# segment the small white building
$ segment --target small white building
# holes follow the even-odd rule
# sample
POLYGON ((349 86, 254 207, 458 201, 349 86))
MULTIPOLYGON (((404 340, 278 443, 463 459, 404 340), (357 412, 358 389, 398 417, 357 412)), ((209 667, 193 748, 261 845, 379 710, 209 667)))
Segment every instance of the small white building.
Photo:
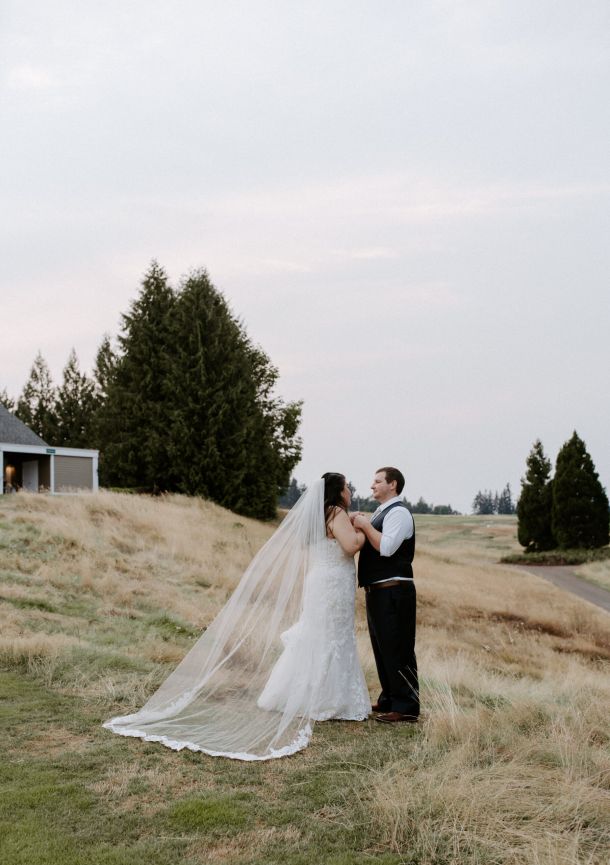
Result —
POLYGON ((56 494, 98 490, 98 450, 93 450, 50 446, 5 407, 0 404, 0 479, 0 495, 22 489, 35 492, 48 492, 56 494))

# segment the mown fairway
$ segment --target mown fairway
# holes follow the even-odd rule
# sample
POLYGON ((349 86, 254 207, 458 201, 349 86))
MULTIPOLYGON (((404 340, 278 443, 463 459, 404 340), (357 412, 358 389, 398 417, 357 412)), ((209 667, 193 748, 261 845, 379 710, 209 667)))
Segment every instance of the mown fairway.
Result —
MULTIPOLYGON (((248 560, 273 529, 197 500, 175 497, 160 500, 111 494, 90 497, 56 498, 21 495, 0 500, 1 744, 0 860, 8 865, 193 865, 207 862, 350 865, 354 863, 478 863, 562 863, 607 863, 610 840, 610 663, 610 617, 520 570, 495 564, 501 555, 517 549, 513 517, 416 517, 419 543, 415 569, 419 595, 418 658, 422 675, 424 721, 416 728, 337 722, 318 724, 311 747, 291 758, 247 765, 115 736, 99 726, 108 717, 135 709, 165 676, 223 604, 248 560)), ((358 624, 362 657, 373 694, 376 682, 359 599, 358 624)))

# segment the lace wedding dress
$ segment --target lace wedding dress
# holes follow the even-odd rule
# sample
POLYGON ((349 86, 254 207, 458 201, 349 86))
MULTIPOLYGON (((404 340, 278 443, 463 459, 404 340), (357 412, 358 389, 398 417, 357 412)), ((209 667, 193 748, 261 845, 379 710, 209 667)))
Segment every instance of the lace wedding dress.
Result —
POLYGON ((346 556, 337 541, 327 539, 324 515, 324 479, 312 484, 249 564, 233 594, 182 660, 138 711, 109 719, 102 725, 116 734, 158 742, 174 750, 185 749, 242 760, 266 760, 290 755, 308 745, 316 719, 365 719, 370 711, 369 697, 357 655, 354 626, 355 570, 353 558, 346 556))
POLYGON ((371 711, 371 704, 357 652, 354 624, 355 586, 355 567, 353 557, 346 555, 337 540, 325 538, 317 545, 312 566, 305 578, 303 608, 301 618, 281 636, 284 649, 273 669, 266 685, 258 700, 258 706, 267 710, 299 712, 319 721, 330 719, 364 720, 371 711))

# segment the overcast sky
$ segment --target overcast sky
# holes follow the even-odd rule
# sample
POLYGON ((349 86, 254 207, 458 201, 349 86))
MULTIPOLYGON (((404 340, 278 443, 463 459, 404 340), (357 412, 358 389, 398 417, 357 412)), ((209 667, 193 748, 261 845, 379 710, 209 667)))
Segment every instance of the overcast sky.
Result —
POLYGON ((606 488, 610 486, 608 371, 610 367, 610 112, 610 4, 605 0, 492 0, 488 2, 373 0, 251 0, 30 1, 0 1, 0 287, 3 329, 0 344, 0 386, 17 396, 40 349, 58 382, 71 346, 89 369, 104 331, 114 334, 153 256, 176 283, 190 268, 203 266, 280 370, 280 393, 287 399, 304 399, 302 462, 295 473, 306 484, 326 470, 345 472, 362 493, 379 464, 396 464, 407 475, 407 495, 468 511, 478 488, 501 489, 508 480, 517 494, 531 444, 539 436, 552 459, 574 429, 584 438, 606 488))

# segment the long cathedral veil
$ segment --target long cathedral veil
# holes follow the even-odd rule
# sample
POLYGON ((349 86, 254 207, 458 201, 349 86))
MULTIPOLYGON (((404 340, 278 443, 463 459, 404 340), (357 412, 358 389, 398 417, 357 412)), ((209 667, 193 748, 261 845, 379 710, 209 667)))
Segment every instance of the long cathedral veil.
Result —
MULTIPOLYGON (((313 724, 311 708, 290 700, 288 693, 284 711, 270 711, 260 708, 257 701, 283 648, 281 635, 298 621, 302 608, 306 577, 317 547, 325 539, 324 500, 324 479, 319 479, 303 494, 272 536, 254 557, 227 603, 177 667, 140 710, 133 714, 110 719, 102 726, 118 734, 160 742, 175 750, 187 749, 243 760, 262 760, 285 756, 306 747, 311 736, 313 724)), ((304 668, 311 661, 303 657, 304 668)))

